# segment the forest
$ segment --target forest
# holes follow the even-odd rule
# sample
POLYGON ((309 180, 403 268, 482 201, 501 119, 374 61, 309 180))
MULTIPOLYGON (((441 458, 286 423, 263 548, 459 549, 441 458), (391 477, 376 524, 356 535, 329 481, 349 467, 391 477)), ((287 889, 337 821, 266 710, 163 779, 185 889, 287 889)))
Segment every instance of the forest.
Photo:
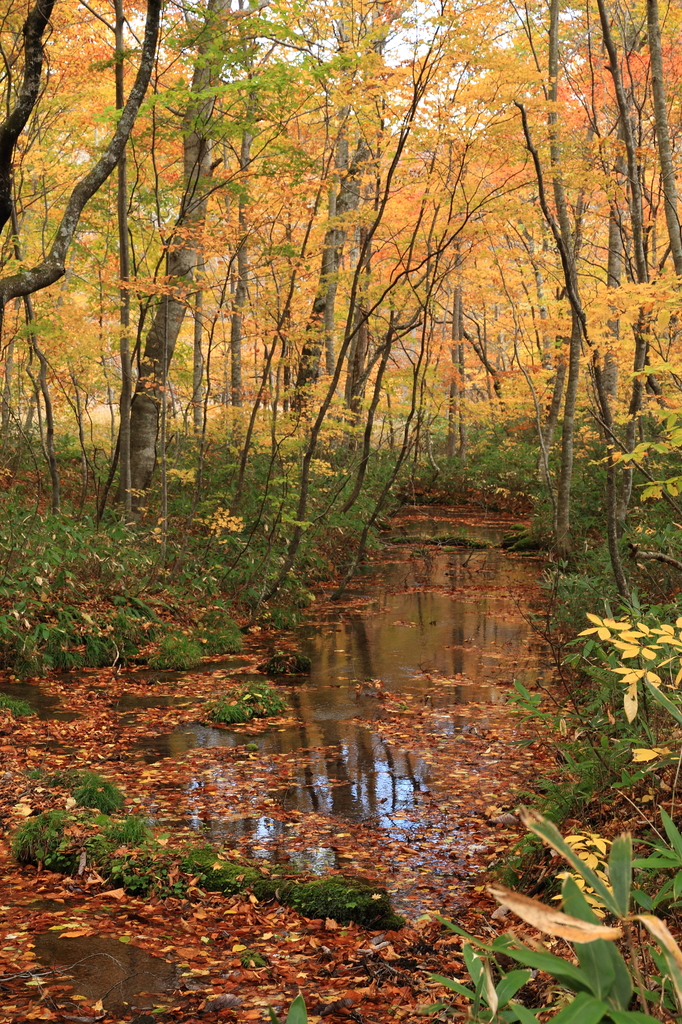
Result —
POLYGON ((7 1020, 178 1022, 458 1021, 578 1024, 672 1022, 682 1015, 682 692, 682 233, 677 176, 682 160, 681 6, 650 0, 132 0, 1 0, 0 24, 0 986, 7 1020))

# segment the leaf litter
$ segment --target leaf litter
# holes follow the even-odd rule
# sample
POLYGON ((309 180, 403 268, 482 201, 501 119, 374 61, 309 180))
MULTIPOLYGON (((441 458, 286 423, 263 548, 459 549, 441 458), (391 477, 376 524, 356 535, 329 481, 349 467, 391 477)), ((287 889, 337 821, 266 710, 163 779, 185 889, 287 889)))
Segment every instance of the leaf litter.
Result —
MULTIPOLYGON (((442 695, 477 696, 481 682, 462 672, 448 677, 427 668, 414 676, 429 685, 430 700, 380 679, 362 684, 352 726, 382 741, 382 750, 421 780, 404 799, 379 795, 369 814, 345 818, 290 800, 305 789, 308 795, 348 788, 348 780, 324 771, 341 754, 344 742, 305 745, 305 729, 296 749, 249 750, 252 740, 300 728, 298 717, 291 713, 239 727, 231 745, 183 746, 181 731, 206 718, 202 706, 255 672, 272 637, 263 629, 246 637, 246 654, 233 669, 210 665, 163 682, 138 672, 88 671, 73 677, 53 674, 35 686, 58 701, 60 719, 14 718, 0 712, 0 812, 4 836, 0 849, 3 895, 0 910, 0 975, 8 1020, 126 1020, 151 1006, 156 1021, 266 1020, 266 1007, 286 1008, 300 988, 312 1020, 353 1020, 376 1024, 418 1018, 418 1007, 434 1001, 430 974, 461 974, 458 936, 445 937, 431 910, 481 932, 496 906, 483 885, 485 873, 525 832, 512 813, 518 793, 551 766, 543 743, 526 734, 518 714, 503 703, 505 680, 491 670, 494 699, 454 703, 442 695), (174 848, 218 833, 225 856, 247 856, 262 864, 290 862, 295 868, 362 875, 386 887, 409 924, 398 931, 374 932, 328 919, 311 920, 278 903, 260 905, 253 895, 226 897, 192 888, 188 898, 134 898, 88 869, 74 878, 15 864, 10 857, 8 837, 24 817, 67 804, 68 791, 40 786, 39 770, 95 769, 124 791, 127 810, 147 817, 161 837, 171 835, 174 848), (68 944, 108 941, 112 950, 150 955, 174 966, 165 991, 133 994, 129 1005, 113 1003, 106 993, 83 995, 77 982, 40 957, 40 939, 47 934, 58 937, 61 965, 73 964, 68 944), (145 745, 156 737, 168 744, 161 758, 145 745), (379 708, 366 716, 367 700, 379 708)), ((495 552, 507 572, 502 582, 467 568, 450 581, 434 571, 432 555, 426 572, 409 544, 375 560, 376 578, 401 593, 439 593, 475 604, 486 602, 486 614, 518 620, 514 600, 526 606, 535 596, 532 572, 518 570, 518 559, 495 552)), ((337 615, 370 617, 376 613, 365 593, 348 597, 343 606, 318 604, 320 619, 337 615)), ((296 638, 276 635, 277 650, 295 646, 296 638)), ((392 622, 408 636, 414 620, 405 618, 392 622)), ((519 644, 515 661, 536 660, 519 644)), ((298 687, 285 680, 280 692, 293 697, 298 687)), ((466 637, 460 647, 474 649, 478 644, 466 637)), ((493 643, 484 653, 495 667, 493 643)), ((497 659, 508 668, 509 650, 497 659)), ((492 527, 508 524, 499 516, 492 527)))

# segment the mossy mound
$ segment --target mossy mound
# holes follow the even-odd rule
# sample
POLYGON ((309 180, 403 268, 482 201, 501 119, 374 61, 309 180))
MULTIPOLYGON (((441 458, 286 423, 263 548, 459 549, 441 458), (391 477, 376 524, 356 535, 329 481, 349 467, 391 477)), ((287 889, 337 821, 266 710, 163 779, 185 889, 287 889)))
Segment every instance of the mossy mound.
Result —
POLYGON ((0 710, 8 710, 14 717, 25 716, 30 716, 35 713, 29 703, 21 699, 13 697, 5 693, 0 693, 0 710))
POLYGON ((268 675, 294 675, 309 674, 311 667, 311 663, 310 658, 299 653, 294 653, 286 654, 281 652, 277 652, 266 661, 258 666, 258 670, 268 675))
POLYGON ((256 717, 267 717, 279 715, 288 709, 288 704, 273 688, 266 683, 254 682, 245 685, 237 690, 223 696, 207 706, 212 721, 228 724, 243 724, 256 717))
POLYGON ((284 872, 283 868, 266 869, 249 863, 221 859, 212 847, 203 847, 184 854, 168 849, 155 841, 145 820, 131 815, 118 820, 86 811, 54 810, 26 819, 16 831, 12 840, 12 854, 21 863, 41 864, 53 871, 65 874, 75 874, 83 862, 116 885, 135 895, 145 897, 154 892, 160 895, 185 896, 191 884, 209 892, 217 892, 230 896, 251 891, 261 903, 274 899, 310 918, 331 918, 343 925, 353 922, 372 929, 399 929, 406 921, 394 914, 387 890, 366 879, 334 875, 313 879, 284 872))
POLYGON ((274 899, 295 909, 304 916, 311 918, 331 918, 342 924, 356 923, 372 929, 398 929, 405 924, 405 920, 394 913, 386 890, 367 879, 333 875, 311 880, 303 878, 299 880, 277 868, 264 875, 259 868, 238 862, 218 860, 216 853, 211 847, 191 852, 184 865, 187 870, 199 872, 199 886, 209 892, 220 892, 229 897, 250 889, 260 902, 274 899))
POLYGON ((540 537, 534 535, 525 527, 522 526, 512 527, 512 529, 504 535, 501 542, 501 547, 504 549, 514 553, 518 553, 544 551, 548 549, 548 541, 540 537))
POLYGON ((366 879, 332 875, 305 883, 294 885, 287 895, 286 902, 305 916, 312 918, 332 918, 341 924, 356 923, 372 929, 397 929, 405 925, 405 920, 394 913, 387 891, 366 879))

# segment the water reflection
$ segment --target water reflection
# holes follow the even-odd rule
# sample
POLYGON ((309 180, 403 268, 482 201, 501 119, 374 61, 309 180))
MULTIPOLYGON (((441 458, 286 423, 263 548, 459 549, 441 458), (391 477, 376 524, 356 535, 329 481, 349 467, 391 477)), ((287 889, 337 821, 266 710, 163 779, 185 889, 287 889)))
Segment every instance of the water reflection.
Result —
MULTIPOLYGON (((428 730, 437 742, 453 742, 464 726, 485 726, 485 711, 479 706, 468 710, 466 705, 505 702, 507 693, 502 687, 518 678, 530 687, 545 674, 543 649, 532 641, 531 629, 509 593, 509 581, 530 583, 538 567, 497 551, 439 551, 430 547, 422 558, 409 549, 398 557, 392 550, 375 568, 372 602, 333 609, 329 620, 305 623, 297 630, 301 647, 312 663, 310 677, 293 685, 281 678, 296 723, 255 736, 201 725, 185 726, 169 734, 140 741, 147 762, 180 755, 195 748, 234 747, 253 742, 263 763, 262 790, 282 809, 375 824, 393 835, 418 817, 418 802, 435 784, 423 759, 402 748, 400 735, 391 745, 373 731, 370 723, 383 717, 382 691, 365 682, 380 679, 393 700, 404 698, 406 710, 429 708, 428 730), (431 589, 398 590, 405 572, 415 577, 428 571, 431 589), (470 564, 475 557, 484 568, 472 589, 470 564), (280 782, 283 759, 287 766, 287 784, 280 782)), ((195 827, 205 826, 211 811, 199 792, 203 784, 197 780, 186 789, 188 820, 195 827)), ((222 764, 212 780, 224 802, 236 783, 223 777, 222 764)), ((405 733, 410 731, 408 712, 405 733)))
MULTIPOLYGON (((36 957, 42 963, 51 967, 58 963, 69 968, 63 973, 73 981, 73 990, 93 1002, 101 998, 105 1010, 121 1013, 131 1009, 148 1009, 159 1003, 153 996, 175 990, 179 974, 175 966, 135 946, 121 943, 116 937, 106 938, 90 937, 63 939, 56 932, 36 935, 34 946, 36 957)), ((71 1003, 70 997, 62 995, 59 1000, 62 1005, 71 1003)), ((72 1020, 93 1019, 72 1016, 72 1020)))

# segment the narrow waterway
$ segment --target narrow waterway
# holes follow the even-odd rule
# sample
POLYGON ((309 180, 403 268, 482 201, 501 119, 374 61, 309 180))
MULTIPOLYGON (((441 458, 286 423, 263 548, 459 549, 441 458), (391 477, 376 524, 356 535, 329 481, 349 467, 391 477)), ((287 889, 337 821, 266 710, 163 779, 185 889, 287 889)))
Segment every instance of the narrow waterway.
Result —
MULTIPOLYGON (((261 679, 249 654, 207 664, 192 674, 133 671, 108 680, 98 676, 62 677, 42 685, 8 685, 3 688, 34 705, 45 733, 35 743, 68 765, 72 750, 64 738, 73 725, 75 738, 87 717, 99 714, 107 732, 98 753, 134 797, 138 811, 179 840, 201 838, 247 855, 319 873, 340 870, 371 876, 390 890, 396 910, 413 919, 428 909, 455 914, 465 888, 500 846, 490 807, 504 795, 520 761, 514 762, 514 738, 499 735, 515 679, 531 689, 551 683, 548 653, 533 631, 528 615, 537 598, 542 559, 510 555, 498 547, 510 517, 474 516, 455 510, 413 508, 402 514, 340 603, 321 592, 294 636, 270 638, 271 654, 279 643, 297 647, 312 660, 309 676, 273 678, 292 708, 287 720, 231 730, 202 725, 201 702, 220 692, 223 681, 261 679), (173 729, 158 727, 166 712, 185 718, 173 729)), ((35 935, 35 953, 41 964, 78 963, 68 974, 76 990, 114 1010, 131 1005, 140 1009, 155 1003, 141 995, 172 989, 177 978, 173 966, 131 945, 122 951, 116 938, 60 939, 54 930, 35 935)))

